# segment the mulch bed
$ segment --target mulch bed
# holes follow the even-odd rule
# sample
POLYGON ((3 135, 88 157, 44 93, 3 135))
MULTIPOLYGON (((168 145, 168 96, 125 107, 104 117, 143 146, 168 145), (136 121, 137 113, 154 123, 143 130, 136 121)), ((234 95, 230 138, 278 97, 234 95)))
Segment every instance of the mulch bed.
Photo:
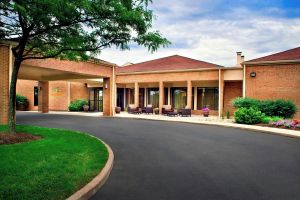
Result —
POLYGON ((293 130, 300 131, 300 128, 288 128, 284 126, 277 126, 279 127, 268 125, 270 124, 256 124, 257 126, 268 127, 277 128, 282 129, 293 130))
POLYGON ((40 136, 36 136, 29 134, 25 133, 9 134, 0 133, 0 145, 4 145, 20 143, 25 142, 36 140, 42 139, 42 137, 40 136))

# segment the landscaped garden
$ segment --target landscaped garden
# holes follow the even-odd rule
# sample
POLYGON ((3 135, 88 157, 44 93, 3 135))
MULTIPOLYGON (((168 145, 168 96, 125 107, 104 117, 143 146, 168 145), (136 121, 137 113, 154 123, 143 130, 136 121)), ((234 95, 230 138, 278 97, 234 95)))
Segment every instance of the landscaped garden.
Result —
POLYGON ((293 118, 297 110, 296 104, 289 100, 258 100, 250 98, 237 98, 232 101, 234 107, 238 109, 235 111, 234 116, 236 122, 242 124, 256 124, 262 126, 267 126, 279 128, 291 129, 296 130, 300 130, 300 122, 293 118))
MULTIPOLYGON (((0 162, 0 199, 31 199, 65 199, 84 186, 98 174, 105 165, 108 158, 108 152, 104 144, 98 140, 84 133, 60 129, 44 128, 40 127, 17 125, 17 132, 23 135, 29 135, 26 138, 32 141, 13 144, 6 144, 8 141, 0 143, 5 143, 0 146, 0 153, 1 157, 0 162)), ((0 136, 9 135, 3 133, 7 130, 7 126, 0 126, 0 136)), ((0 137, 0 141, 3 140, 8 137, 0 137)), ((10 138, 11 143, 16 142, 10 138)))

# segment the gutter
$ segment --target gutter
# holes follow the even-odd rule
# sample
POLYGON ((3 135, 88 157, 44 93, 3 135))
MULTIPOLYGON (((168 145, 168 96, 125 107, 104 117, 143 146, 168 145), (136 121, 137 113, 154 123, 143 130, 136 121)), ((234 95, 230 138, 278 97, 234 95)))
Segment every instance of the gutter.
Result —
POLYGON ((297 59, 293 60, 285 60, 269 61, 256 61, 258 62, 252 61, 254 62, 250 61, 248 61, 241 63, 244 65, 269 65, 284 64, 291 64, 300 63, 300 59, 297 59))

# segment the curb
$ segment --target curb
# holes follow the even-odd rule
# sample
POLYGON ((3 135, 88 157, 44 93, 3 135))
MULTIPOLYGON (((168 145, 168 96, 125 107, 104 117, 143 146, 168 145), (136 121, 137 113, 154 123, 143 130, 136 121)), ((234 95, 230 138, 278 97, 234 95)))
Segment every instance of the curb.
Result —
POLYGON ((105 145, 108 151, 108 159, 104 167, 101 171, 95 178, 82 188, 66 199, 68 200, 86 200, 93 196, 105 183, 108 178, 113 167, 114 159, 114 155, 112 150, 109 145, 108 145, 100 139, 90 135, 90 136, 95 138, 97 139, 105 145))
POLYGON ((219 123, 200 121, 195 122, 191 121, 169 120, 160 119, 142 118, 128 117, 116 116, 116 118, 123 119, 131 119, 146 120, 157 121, 182 123, 195 124, 202 125, 215 126, 231 128, 236 128, 244 130, 249 130, 261 133, 271 134, 276 135, 293 138, 300 138, 300 131, 296 131, 292 130, 281 129, 269 127, 263 127, 252 125, 246 125, 226 123, 219 123), (288 132, 293 132, 291 133, 288 132))

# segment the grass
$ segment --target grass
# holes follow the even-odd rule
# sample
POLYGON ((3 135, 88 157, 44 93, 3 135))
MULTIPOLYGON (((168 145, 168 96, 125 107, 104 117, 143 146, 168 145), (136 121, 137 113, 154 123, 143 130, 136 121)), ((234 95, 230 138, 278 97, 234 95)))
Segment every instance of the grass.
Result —
MULTIPOLYGON (((67 130, 18 125, 16 130, 19 132, 29 133, 33 135, 41 135, 44 139, 29 142, 10 145, 0 145, 0 199, 28 199, 32 200, 37 199, 65 199, 81 188, 94 178, 101 170, 104 166, 108 158, 108 152, 104 144, 98 140, 86 134, 67 130)), ((6 126, 0 126, 0 133, 6 130, 6 126)))

